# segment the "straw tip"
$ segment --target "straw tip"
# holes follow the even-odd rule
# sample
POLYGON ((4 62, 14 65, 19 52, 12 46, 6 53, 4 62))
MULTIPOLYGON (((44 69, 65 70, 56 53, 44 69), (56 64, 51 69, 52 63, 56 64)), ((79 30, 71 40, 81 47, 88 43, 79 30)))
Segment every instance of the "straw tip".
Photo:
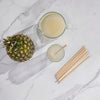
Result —
POLYGON ((65 44, 65 47, 67 47, 67 44, 65 44))

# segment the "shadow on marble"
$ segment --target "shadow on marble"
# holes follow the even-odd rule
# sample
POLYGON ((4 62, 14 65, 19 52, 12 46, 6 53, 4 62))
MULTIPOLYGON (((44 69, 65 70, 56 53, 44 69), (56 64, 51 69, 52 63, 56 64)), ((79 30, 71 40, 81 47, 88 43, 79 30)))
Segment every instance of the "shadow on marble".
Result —
MULTIPOLYGON (((9 58, 9 57, 6 52, 5 48, 1 48, 0 51, 1 55, 0 56, 0 74, 3 74, 9 71, 8 76, 8 80, 10 80, 12 82, 16 84, 19 84, 23 82, 32 76, 39 72, 46 67, 51 63, 48 58, 46 54, 46 52, 38 56, 34 57, 34 56, 28 61, 20 63, 18 63, 9 58)), ((47 39, 42 35, 40 35, 42 36, 38 35, 42 33, 39 33, 37 26, 36 24, 36 26, 28 28, 18 33, 22 33, 29 36, 33 41, 35 45, 35 51, 38 51, 39 50, 45 46, 49 43, 53 41, 54 40, 50 40, 50 41, 47 39)), ((2 43, 1 45, 3 45, 2 43)))
POLYGON ((30 60, 26 62, 22 63, 19 63, 15 62, 8 57, 4 48, 2 48, 3 42, 3 38, 6 38, 7 36, 11 36, 15 34, 16 32, 17 34, 19 30, 21 32, 19 33, 27 34, 34 42, 36 51, 40 49, 46 45, 51 42, 51 39, 48 43, 47 41, 49 40, 46 40, 45 42, 44 37, 40 36, 39 33, 37 26, 36 24, 35 26, 35 22, 40 15, 43 11, 48 9, 56 0, 46 0, 40 1, 42 0, 37 0, 31 7, 24 12, 22 13, 13 20, 6 30, 4 30, 2 36, 1 35, 0 46, 0 74, 4 74, 4 73, 8 72, 8 80, 9 80, 14 83, 17 84, 19 84, 23 82, 32 76, 46 67, 50 64, 50 62, 47 57, 46 54, 47 53, 44 53, 36 57, 34 57, 30 60), (22 30, 24 31, 21 31, 22 30))

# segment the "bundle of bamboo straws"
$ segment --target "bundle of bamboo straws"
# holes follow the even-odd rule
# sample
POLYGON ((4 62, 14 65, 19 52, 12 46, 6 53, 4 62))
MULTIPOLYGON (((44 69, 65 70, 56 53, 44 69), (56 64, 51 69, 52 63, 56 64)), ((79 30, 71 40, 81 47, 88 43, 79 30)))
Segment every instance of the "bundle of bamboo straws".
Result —
POLYGON ((58 81, 58 82, 62 82, 64 79, 74 71, 82 64, 90 57, 89 54, 89 53, 85 47, 84 45, 70 60, 56 73, 56 77, 58 81))

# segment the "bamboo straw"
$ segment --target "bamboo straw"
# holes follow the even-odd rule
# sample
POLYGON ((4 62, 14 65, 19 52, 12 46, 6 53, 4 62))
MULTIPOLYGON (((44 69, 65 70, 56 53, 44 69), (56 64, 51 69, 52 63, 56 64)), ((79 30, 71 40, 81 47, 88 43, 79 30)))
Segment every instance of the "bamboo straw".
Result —
POLYGON ((85 52, 86 50, 84 46, 74 55, 76 56, 72 56, 74 57, 68 61, 68 64, 67 62, 63 68, 61 68, 61 70, 57 72, 56 76, 59 78, 61 77, 63 73, 62 72, 66 73, 64 72, 66 72, 65 68, 66 70, 66 66, 70 65, 72 62, 73 60, 74 62, 76 58, 81 56, 80 55, 80 54, 85 52))
MULTIPOLYGON (((68 64, 69 63, 78 56, 81 52, 82 51, 86 48, 83 46, 71 59, 66 63, 68 64)), ((60 69, 61 70, 65 69, 64 68, 64 67, 60 69)), ((59 74, 59 71, 58 71, 56 75, 59 74)))
POLYGON ((67 44, 66 44, 58 50, 55 54, 55 55, 61 51, 61 50, 67 46, 67 44))
POLYGON ((59 79, 60 78, 67 72, 74 66, 80 62, 82 60, 87 57, 89 53, 85 51, 86 52, 82 52, 84 53, 80 55, 80 58, 79 56, 67 66, 65 64, 66 68, 63 73, 62 71, 60 75, 61 76, 56 77, 59 79))
POLYGON ((60 84, 60 82, 61 82, 68 76, 73 72, 80 66, 88 59, 89 59, 90 56, 89 56, 85 59, 72 70, 66 75, 62 78, 58 80, 60 84))
POLYGON ((69 65, 69 67, 66 72, 64 73, 63 74, 59 79, 64 76, 65 73, 66 73, 72 68, 77 65, 84 59, 88 56, 88 55, 87 51, 84 56, 82 56, 79 60, 75 60, 77 61, 72 64, 74 65, 69 65))

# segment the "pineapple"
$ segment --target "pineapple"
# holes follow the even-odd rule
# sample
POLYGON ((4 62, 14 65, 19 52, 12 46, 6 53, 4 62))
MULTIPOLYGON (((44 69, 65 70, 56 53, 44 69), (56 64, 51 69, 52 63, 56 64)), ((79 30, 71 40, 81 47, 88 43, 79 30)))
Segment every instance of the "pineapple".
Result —
POLYGON ((20 34, 16 34, 18 35, 15 35, 11 37, 7 37, 7 39, 4 39, 3 44, 4 42, 4 47, 6 47, 6 50, 9 57, 15 61, 19 62, 23 62, 29 60, 32 56, 34 54, 35 48, 33 41, 26 35, 20 34))

